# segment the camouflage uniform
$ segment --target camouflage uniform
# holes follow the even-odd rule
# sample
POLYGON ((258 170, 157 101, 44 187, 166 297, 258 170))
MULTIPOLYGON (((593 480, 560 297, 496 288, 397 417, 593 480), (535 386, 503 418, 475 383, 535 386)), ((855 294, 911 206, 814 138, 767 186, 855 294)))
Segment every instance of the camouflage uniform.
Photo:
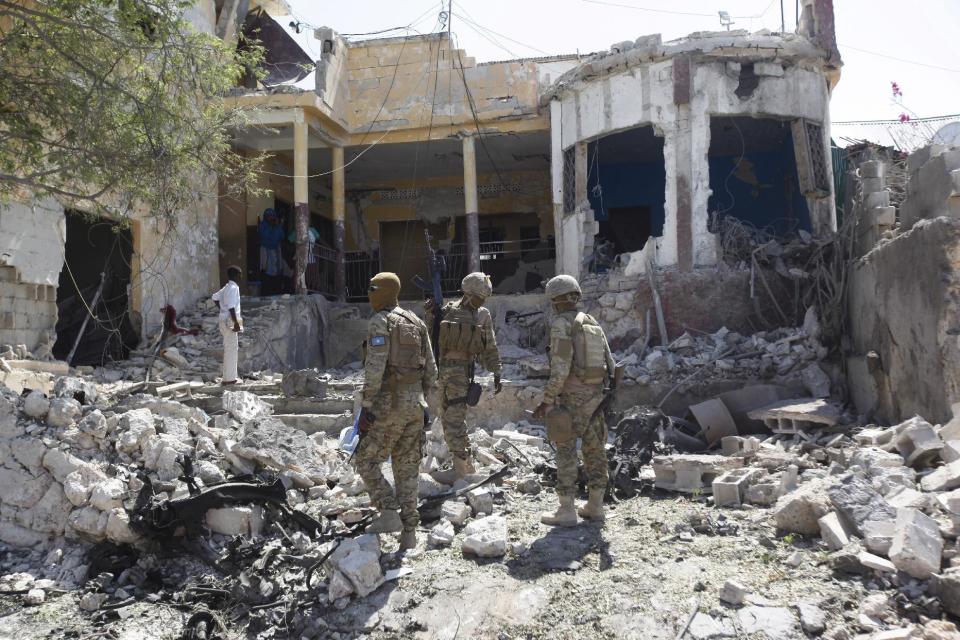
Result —
MULTIPOLYGON (((607 426, 601 414, 590 418, 602 399, 604 381, 585 383, 577 374, 579 363, 574 346, 574 332, 578 311, 565 311, 557 314, 551 324, 550 333, 550 376, 544 392, 544 403, 560 405, 570 412, 576 436, 581 440, 581 451, 588 478, 588 489, 604 491, 608 480, 607 458, 604 449, 607 439, 607 426)), ((574 496, 577 476, 577 462, 576 439, 563 443, 556 443, 557 482, 556 489, 558 496, 574 496)), ((608 372, 613 372, 615 365, 609 346, 604 338, 604 355, 608 372)))
MULTIPOLYGON (((486 370, 497 376, 501 374, 501 363, 491 314, 484 306, 474 309, 464 303, 462 299, 448 303, 443 307, 439 349, 439 383, 441 391, 443 431, 448 448, 453 455, 462 458, 468 457, 470 448, 465 421, 467 406, 465 401, 470 380, 470 364, 480 360, 486 370), (460 329, 453 329, 452 325, 458 325, 460 329)), ((428 309, 427 325, 432 326, 432 310, 428 309)))
POLYGON ((361 405, 375 416, 375 421, 358 446, 355 457, 355 465, 366 486, 373 505, 380 510, 399 510, 404 531, 413 531, 419 523, 417 508, 419 467, 422 454, 425 402, 424 397, 436 384, 436 367, 426 326, 416 315, 397 306, 392 306, 374 314, 369 321, 361 405), (380 466, 391 457, 396 490, 396 495, 383 476, 380 466))

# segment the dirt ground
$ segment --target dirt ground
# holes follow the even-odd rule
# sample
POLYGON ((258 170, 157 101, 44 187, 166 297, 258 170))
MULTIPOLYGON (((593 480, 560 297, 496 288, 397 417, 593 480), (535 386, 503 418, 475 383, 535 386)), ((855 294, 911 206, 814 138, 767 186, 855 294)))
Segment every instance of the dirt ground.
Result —
MULTIPOLYGON (((794 608, 799 603, 813 604, 825 613, 827 630, 855 624, 859 605, 867 590, 869 578, 833 575, 822 543, 797 536, 777 537, 764 508, 714 509, 702 498, 659 493, 637 497, 612 506, 605 526, 584 523, 575 528, 553 529, 538 523, 539 512, 556 504, 552 490, 546 489, 535 497, 504 491, 494 509, 507 517, 510 539, 507 555, 502 559, 482 560, 462 555, 459 536, 449 548, 428 548, 424 531, 418 549, 403 557, 385 553, 383 563, 412 570, 410 574, 386 583, 366 598, 352 598, 342 611, 327 603, 298 604, 300 633, 289 637, 282 624, 250 625, 247 632, 228 622, 228 638, 413 638, 447 640, 455 638, 624 638, 647 639, 675 638, 697 610, 685 638, 805 638, 794 608), (792 612, 793 624, 752 633, 742 618, 746 612, 719 599, 720 588, 731 578, 749 589, 745 607, 785 607, 792 612), (785 561, 798 551, 801 563, 795 569, 785 561), (716 535, 713 523, 730 535, 716 535), (698 534, 689 523, 701 524, 698 534)), ((166 588, 158 591, 159 603, 142 601, 120 609, 89 614, 78 608, 81 593, 52 594, 41 606, 23 607, 17 595, 0 600, 0 638, 49 638, 178 639, 194 608, 169 599, 181 580, 216 577, 216 572, 198 562, 171 558, 178 570, 165 569, 166 588)), ((18 563, 17 555, 7 555, 2 564, 7 572, 18 563)), ((383 536, 384 551, 396 549, 395 538, 383 536)))

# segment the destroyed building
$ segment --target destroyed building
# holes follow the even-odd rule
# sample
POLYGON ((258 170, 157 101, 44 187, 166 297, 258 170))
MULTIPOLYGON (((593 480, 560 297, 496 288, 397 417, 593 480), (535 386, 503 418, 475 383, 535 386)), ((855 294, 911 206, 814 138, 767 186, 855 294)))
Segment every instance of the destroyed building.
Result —
MULTIPOLYGON (((245 154, 267 153, 256 196, 221 195, 183 222, 194 230, 174 254, 147 217, 119 236, 51 201, 16 203, 0 211, 1 298, 0 357, 0 577, 0 635, 82 636, 92 628, 121 638, 147 627, 189 637, 392 638, 510 637, 763 638, 953 638, 960 609, 960 372, 956 350, 956 219, 960 211, 960 150, 934 144, 910 155, 858 150, 831 157, 829 101, 841 67, 830 0, 803 0, 796 32, 699 32, 671 42, 645 35, 599 53, 477 63, 445 33, 359 40, 301 24, 284 2, 198 2, 193 23, 222 37, 257 36, 266 48, 265 76, 228 96, 252 115, 234 143, 245 154), (404 282, 405 305, 420 311, 414 277, 427 275, 427 235, 446 260, 442 289, 454 296, 464 273, 478 268, 491 275, 496 294, 489 300, 504 364, 502 393, 486 390, 467 418, 479 473, 457 481, 437 419, 426 429, 418 484, 423 522, 418 549, 397 555, 392 536, 359 535, 374 512, 347 451, 362 378, 359 361, 366 324, 365 288, 373 272, 395 270, 404 282), (550 530, 539 524, 538 511, 553 504, 556 467, 545 427, 529 420, 549 373, 542 282, 557 272, 576 275, 584 285, 584 307, 601 322, 625 374, 608 414, 611 488, 607 524, 550 530), (104 298, 130 310, 130 350, 67 366, 62 345, 83 321, 74 292, 91 301, 106 254, 115 276, 104 298), (240 385, 217 385, 220 337, 210 296, 230 264, 244 271, 240 385), (269 207, 285 221, 285 295, 267 295, 257 227, 269 207), (162 305, 176 305, 185 334, 155 341, 162 305)), ((93 338, 81 348, 103 354, 93 338)))

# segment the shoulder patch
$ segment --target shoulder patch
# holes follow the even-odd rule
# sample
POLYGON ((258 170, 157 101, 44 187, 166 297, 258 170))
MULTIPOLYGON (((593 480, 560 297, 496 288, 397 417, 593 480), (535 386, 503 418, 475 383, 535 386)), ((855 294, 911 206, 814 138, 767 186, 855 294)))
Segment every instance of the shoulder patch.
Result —
POLYGON ((386 343, 386 337, 381 335, 376 335, 378 336, 373 336, 370 340, 370 345, 373 347, 384 346, 386 343))

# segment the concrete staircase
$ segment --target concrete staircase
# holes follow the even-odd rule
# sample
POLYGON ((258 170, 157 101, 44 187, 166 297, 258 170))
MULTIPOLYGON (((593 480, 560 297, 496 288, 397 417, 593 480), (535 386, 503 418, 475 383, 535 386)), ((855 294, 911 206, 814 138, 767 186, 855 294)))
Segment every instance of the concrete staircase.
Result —
POLYGON ((180 402, 200 408, 210 414, 215 414, 223 411, 222 397, 225 390, 236 391, 246 391, 254 394, 273 407, 275 416, 291 428, 299 429, 309 434, 321 432, 333 437, 338 436, 342 428, 353 425, 354 397, 359 385, 349 382, 336 382, 332 381, 328 384, 326 396, 322 398, 304 397, 287 397, 278 384, 270 382, 256 382, 225 387, 214 385, 191 388, 188 396, 175 398, 180 402))

